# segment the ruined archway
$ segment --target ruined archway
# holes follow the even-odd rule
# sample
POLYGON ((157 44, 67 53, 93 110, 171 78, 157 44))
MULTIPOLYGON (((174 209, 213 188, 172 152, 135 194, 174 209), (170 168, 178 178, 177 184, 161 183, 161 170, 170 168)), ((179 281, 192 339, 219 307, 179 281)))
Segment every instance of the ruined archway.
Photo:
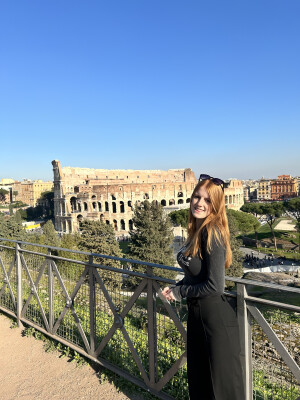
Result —
POLYGON ((119 230, 118 229, 117 219, 116 221, 114 218, 113 222, 113 226, 115 231, 119 230))
POLYGON ((77 201, 76 196, 75 198, 74 196, 70 198, 71 211, 73 212, 77 210, 77 201))

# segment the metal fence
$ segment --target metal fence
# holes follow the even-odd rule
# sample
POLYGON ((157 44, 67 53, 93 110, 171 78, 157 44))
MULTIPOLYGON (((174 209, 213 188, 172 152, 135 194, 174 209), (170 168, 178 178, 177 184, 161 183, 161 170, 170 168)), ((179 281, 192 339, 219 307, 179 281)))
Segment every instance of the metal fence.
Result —
MULTIPOLYGON (((161 294, 161 287, 174 282, 158 276, 157 270, 167 269, 179 272, 179 269, 133 260, 75 251, 0 238, 0 310, 16 318, 19 324, 26 323, 54 339, 72 348, 86 357, 111 370, 162 399, 188 399, 186 364, 186 331, 187 309, 185 302, 170 304, 161 294), (144 272, 137 272, 131 268, 133 264, 144 266, 144 272)), ((241 337, 242 351, 241 357, 244 365, 247 400, 253 399, 260 400, 296 400, 300 395, 300 289, 255 281, 226 277, 228 281, 234 282, 236 291, 225 293, 237 299, 237 313, 241 337)))

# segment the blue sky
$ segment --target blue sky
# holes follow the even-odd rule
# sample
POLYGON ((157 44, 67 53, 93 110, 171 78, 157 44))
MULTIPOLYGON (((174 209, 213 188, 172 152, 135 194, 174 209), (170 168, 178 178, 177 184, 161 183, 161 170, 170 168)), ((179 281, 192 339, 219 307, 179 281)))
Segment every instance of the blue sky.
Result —
POLYGON ((63 166, 117 169, 162 169, 191 167, 197 175, 201 172, 223 178, 245 178, 274 177, 281 173, 300 175, 300 0, 279 1, 251 0, 202 1, 154 0, 79 1, 75 0, 3 0, 0 5, 0 178, 53 179, 51 161, 58 158, 63 166))

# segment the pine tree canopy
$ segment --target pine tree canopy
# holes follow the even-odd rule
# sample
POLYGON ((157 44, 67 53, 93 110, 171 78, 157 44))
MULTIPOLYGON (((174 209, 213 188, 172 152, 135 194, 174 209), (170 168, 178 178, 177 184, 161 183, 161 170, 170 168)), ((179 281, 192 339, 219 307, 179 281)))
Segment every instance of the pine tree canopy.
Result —
MULTIPOLYGON (((174 266, 173 246, 172 246, 174 235, 173 237, 172 227, 169 218, 163 214, 163 210, 161 205, 155 202, 150 203, 150 202, 146 200, 139 205, 135 205, 133 218, 134 230, 130 231, 131 241, 129 245, 129 253, 131 258, 152 263, 170 266, 174 266)), ((171 279, 175 279, 177 272, 154 268, 153 274, 164 277, 171 279)), ((146 272, 146 267, 136 264, 132 267, 139 272, 146 272)))
MULTIPOLYGON (((116 240, 115 234, 112 226, 106 224, 101 221, 95 221, 83 220, 80 227, 81 235, 79 241, 79 248, 83 251, 118 257, 122 259, 122 253, 118 243, 116 240)), ((106 285, 112 288, 120 288, 122 284, 122 274, 98 269, 100 275, 106 285)), ((121 269, 122 266, 120 261, 97 257, 93 262, 121 269)))

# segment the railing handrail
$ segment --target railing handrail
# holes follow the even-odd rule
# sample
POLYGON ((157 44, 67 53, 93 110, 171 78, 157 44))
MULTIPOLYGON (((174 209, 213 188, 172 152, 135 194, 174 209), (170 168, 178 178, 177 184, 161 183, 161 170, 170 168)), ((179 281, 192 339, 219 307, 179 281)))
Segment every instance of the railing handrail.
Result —
MULTIPOLYGON (((134 264, 137 264, 161 269, 165 269, 175 271, 181 273, 183 272, 181 268, 173 267, 165 265, 152 263, 144 261, 131 259, 127 258, 123 258, 96 253, 87 252, 46 245, 37 244, 35 243, 3 238, 0 236, 0 241, 12 242, 21 245, 29 245, 53 250, 70 252, 71 253, 84 255, 107 259, 134 264)), ((263 287, 276 290, 280 290, 288 292, 297 293, 300 295, 300 288, 291 287, 272 283, 258 281, 249 279, 233 277, 225 275, 225 280, 243 284, 247 286, 252 285, 263 287)), ((61 257, 52 255, 48 255, 48 257, 54 257, 52 258, 73 262, 83 263, 82 261, 71 259, 61 257)), ((32 252, 38 255, 44 256, 46 255, 42 253, 32 252)), ((91 265, 88 263, 84 263, 96 267, 100 266, 100 264, 95 264, 91 265)), ((176 282, 169 279, 168 282, 173 283, 176 282)), ((26 250, 20 248, 21 252, 26 250)), ((102 267, 108 267, 106 266, 101 264, 101 266, 102 267)), ((125 270, 126 273, 131 271, 125 270)), ((1 243, 0 247, 2 247, 1 243)))

